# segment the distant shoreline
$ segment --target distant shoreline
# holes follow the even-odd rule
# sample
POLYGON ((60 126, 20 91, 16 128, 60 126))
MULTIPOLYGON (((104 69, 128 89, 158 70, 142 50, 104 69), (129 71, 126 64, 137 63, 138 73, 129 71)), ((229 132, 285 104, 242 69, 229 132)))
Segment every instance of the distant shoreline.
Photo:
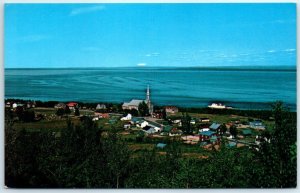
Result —
MULTIPOLYGON (((34 101, 38 101, 42 103, 54 103, 63 103, 74 102, 78 103, 82 105, 86 105, 91 106, 91 105, 96 106, 93 108, 96 108, 97 104, 102 104, 109 105, 107 104, 114 105, 121 105, 124 103, 122 102, 105 102, 101 101, 97 102, 88 101, 70 100, 65 101, 55 100, 43 100, 37 99, 39 100, 31 99, 11 98, 4 98, 6 104, 7 101, 16 101, 25 102, 34 101)), ((267 105, 268 104, 270 105, 270 108, 269 109, 261 108, 256 109, 254 108, 235 108, 235 107, 228 109, 214 109, 212 110, 219 111, 233 111, 231 112, 238 111, 269 111, 273 110, 271 108, 271 103, 265 103, 263 103, 267 105)), ((175 106, 184 111, 187 110, 197 111, 198 110, 211 109, 206 106, 200 107, 195 107, 180 105, 156 105, 154 104, 155 107, 159 107, 160 108, 166 106, 175 106)), ((297 112, 297 106, 296 109, 289 109, 291 113, 292 112, 297 112)), ((229 103, 231 102, 227 102, 225 104, 229 103)), ((287 105, 285 102, 284 104, 287 106, 287 105)), ((252 103, 255 104, 257 103, 252 103)))
POLYGON ((297 66, 216 66, 212 67, 206 66, 189 66, 185 67, 167 66, 145 66, 141 67, 133 66, 126 66, 122 67, 74 67, 70 68, 66 67, 40 68, 31 67, 27 68, 21 67, 23 68, 12 67, 14 68, 3 68, 6 70, 58 70, 56 69, 65 70, 84 70, 82 69, 91 70, 106 70, 113 69, 128 70, 132 69, 137 70, 153 69, 168 70, 214 70, 235 71, 295 71, 297 70, 297 66))

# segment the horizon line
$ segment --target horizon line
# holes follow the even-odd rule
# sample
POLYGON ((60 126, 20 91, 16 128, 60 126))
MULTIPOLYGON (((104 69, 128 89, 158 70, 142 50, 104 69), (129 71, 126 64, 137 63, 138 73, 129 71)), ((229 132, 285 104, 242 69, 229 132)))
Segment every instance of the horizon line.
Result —
POLYGON ((267 65, 249 65, 245 66, 239 65, 231 65, 226 66, 110 66, 92 67, 49 67, 4 67, 4 69, 86 69, 91 68, 89 69, 96 68, 134 68, 138 69, 153 68, 241 68, 239 67, 246 68, 275 68, 273 67, 288 68, 293 67, 297 68, 297 65, 271 65, 273 66, 267 65))

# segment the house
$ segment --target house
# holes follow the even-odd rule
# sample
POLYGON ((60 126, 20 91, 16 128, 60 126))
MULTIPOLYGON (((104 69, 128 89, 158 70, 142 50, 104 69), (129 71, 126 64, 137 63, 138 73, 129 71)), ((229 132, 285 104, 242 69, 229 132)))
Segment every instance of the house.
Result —
POLYGON ((235 142, 229 142, 228 145, 228 147, 233 148, 231 147, 236 147, 237 145, 237 143, 235 142))
POLYGON ((17 108, 18 104, 17 103, 13 103, 12 106, 13 108, 17 108))
POLYGON ((186 136, 182 136, 181 139, 185 142, 183 143, 190 144, 197 144, 199 141, 199 136, 198 135, 192 136, 194 135, 190 135, 186 136))
POLYGON ((130 129, 131 127, 131 125, 129 124, 124 124, 123 128, 126 129, 130 129))
POLYGON ((58 109, 62 108, 60 109, 65 109, 66 108, 66 104, 62 103, 59 103, 55 105, 54 108, 58 109))
POLYGON ((154 128, 150 127, 151 128, 145 131, 147 134, 152 134, 156 133, 156 130, 154 128))
POLYGON ((166 113, 170 113, 173 114, 178 112, 178 108, 174 106, 166 106, 165 109, 166 113))
POLYGON ((131 123, 132 124, 137 124, 142 122, 145 120, 143 118, 133 117, 132 116, 131 123))
POLYGON ((94 112, 94 116, 95 116, 99 118, 109 118, 110 117, 108 113, 102 113, 94 112))
POLYGON ((210 125, 209 129, 212 131, 217 133, 220 134, 220 128, 221 124, 216 123, 212 123, 214 124, 210 125))
POLYGON ((121 120, 122 121, 127 121, 132 119, 132 115, 131 114, 127 114, 127 116, 126 117, 122 117, 121 120))
POLYGON ((168 144, 160 143, 159 143, 155 146, 158 148, 163 148, 168 144))
POLYGON ((27 102, 27 108, 35 108, 36 104, 35 102, 27 102))
POLYGON ((265 126, 263 124, 260 120, 255 120, 251 122, 249 122, 249 124, 250 128, 257 129, 265 130, 265 126))
POLYGON ((139 127, 143 128, 147 126, 148 126, 149 123, 146 121, 144 121, 139 124, 137 124, 137 127, 139 127))
POLYGON ((196 123, 196 122, 193 118, 190 122, 190 124, 195 125, 196 123))
POLYGON ((5 107, 10 108, 11 107, 11 103, 9 102, 8 101, 5 105, 5 107))
POLYGON ((202 123, 206 122, 210 122, 210 120, 211 119, 207 118, 203 117, 205 118, 199 118, 199 122, 203 122, 202 123))
POLYGON ((210 125, 208 124, 200 124, 198 128, 199 128, 199 132, 208 131, 209 131, 209 129, 210 125))
POLYGON ((252 131, 249 129, 244 129, 243 131, 242 129, 242 134, 245 136, 251 136, 252 135, 252 131))
POLYGON ((78 103, 74 102, 70 102, 66 105, 68 106, 70 110, 75 110, 76 108, 80 108, 79 107, 78 103))
POLYGON ((175 124, 180 124, 181 123, 181 119, 176 119, 171 122, 175 124))
POLYGON ((176 128, 172 128, 169 133, 169 136, 181 136, 182 135, 182 131, 176 128))
POLYGON ((106 109, 106 105, 104 104, 97 104, 96 109, 97 110, 99 110, 106 109))
POLYGON ((204 141, 209 141, 212 136, 216 136, 218 134, 216 132, 210 131, 202 131, 204 132, 200 132, 199 135, 199 139, 201 142, 204 141))

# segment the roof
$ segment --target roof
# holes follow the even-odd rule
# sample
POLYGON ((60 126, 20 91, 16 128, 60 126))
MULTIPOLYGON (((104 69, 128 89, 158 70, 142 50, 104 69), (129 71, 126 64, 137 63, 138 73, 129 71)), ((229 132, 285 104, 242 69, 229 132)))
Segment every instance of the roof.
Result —
POLYGON ((217 141, 217 136, 212 136, 210 139, 211 142, 213 142, 217 141))
POLYGON ((79 104, 74 102, 70 102, 66 105, 68 106, 72 106, 70 107, 76 106, 79 104))
POLYGON ((213 123, 209 128, 213 130, 217 130, 220 126, 222 124, 213 123))
POLYGON ((143 118, 135 117, 134 116, 131 120, 131 121, 136 122, 138 122, 144 120, 143 118))
POLYGON ((156 133, 156 130, 153 128, 151 128, 146 131, 145 132, 149 134, 156 133))
POLYGON ((125 102, 124 101, 123 106, 140 106, 138 105, 144 101, 145 103, 145 100, 138 100, 134 99, 129 102, 125 102))
POLYGON ((165 132, 170 132, 173 127, 169 125, 168 125, 164 127, 163 130, 165 132))
POLYGON ((253 132, 249 129, 245 129, 243 130, 242 131, 243 135, 251 135, 252 133, 253 132))
POLYGON ((214 134, 216 133, 212 131, 204 131, 199 133, 201 134, 199 135, 210 136, 214 134))
POLYGON ((163 148, 167 145, 163 143, 159 143, 155 146, 159 148, 163 148))
POLYGON ((236 145, 236 143, 234 142, 229 142, 228 145, 230 147, 235 147, 236 145))

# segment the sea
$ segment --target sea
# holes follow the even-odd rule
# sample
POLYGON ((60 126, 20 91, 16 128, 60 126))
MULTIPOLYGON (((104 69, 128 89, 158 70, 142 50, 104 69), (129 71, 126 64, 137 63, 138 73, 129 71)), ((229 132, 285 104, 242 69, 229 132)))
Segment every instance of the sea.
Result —
POLYGON ((228 106, 239 109, 270 109, 273 102, 280 100, 292 111, 296 111, 296 67, 287 68, 275 67, 233 67, 197 68, 130 67, 126 68, 65 68, 17 69, 13 68, 9 69, 5 68, 5 98, 25 99, 47 101, 69 101, 92 102, 98 103, 103 102, 121 103, 130 101, 132 99, 146 99, 146 87, 149 85, 150 89, 150 98, 152 103, 159 106, 168 105, 183 107, 206 107, 214 102, 222 103, 228 106))

